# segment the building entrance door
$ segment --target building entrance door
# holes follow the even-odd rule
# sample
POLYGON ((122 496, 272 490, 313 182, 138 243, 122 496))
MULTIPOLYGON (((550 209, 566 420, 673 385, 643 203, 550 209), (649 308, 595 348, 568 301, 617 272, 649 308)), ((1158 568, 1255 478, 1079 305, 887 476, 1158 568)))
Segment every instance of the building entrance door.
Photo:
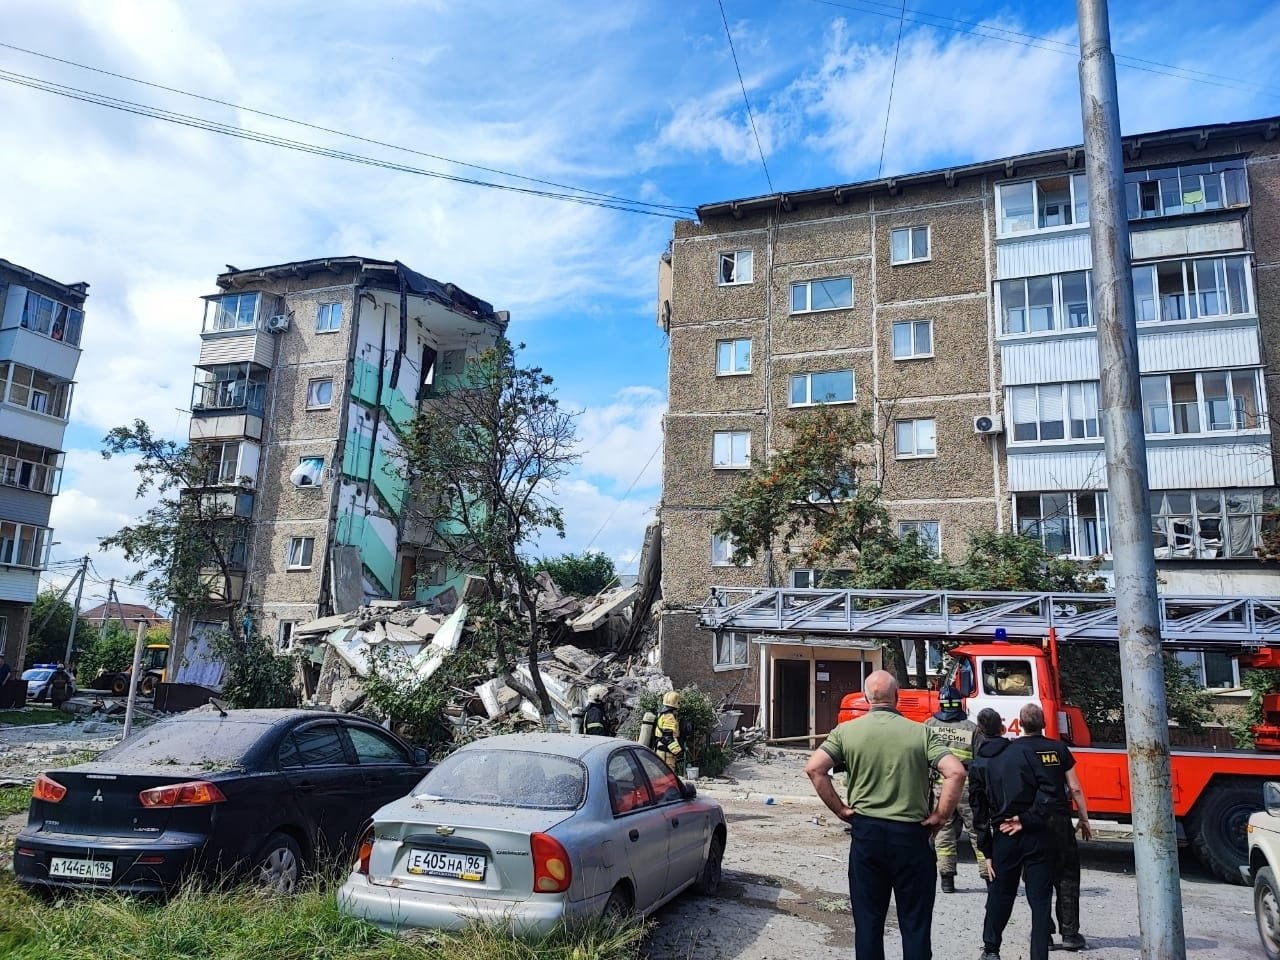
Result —
POLYGON ((815 662, 815 735, 824 736, 837 725, 841 701, 846 694, 861 691, 862 665, 859 661, 828 661, 815 662))
POLYGON ((806 660, 777 660, 774 664, 773 695, 774 699, 773 734, 774 738, 800 737, 808 734, 809 702, 809 676, 810 662, 806 660))

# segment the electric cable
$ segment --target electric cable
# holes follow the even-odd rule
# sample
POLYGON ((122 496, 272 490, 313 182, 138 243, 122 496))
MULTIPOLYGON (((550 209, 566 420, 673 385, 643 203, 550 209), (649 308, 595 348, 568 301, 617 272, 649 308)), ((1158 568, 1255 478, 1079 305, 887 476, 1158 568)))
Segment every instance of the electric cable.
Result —
POLYGON ((897 38, 895 44, 894 57, 887 103, 885 120, 877 175, 877 179, 881 177, 883 172, 885 152, 887 143, 887 136, 892 108, 894 90, 896 82, 896 71, 898 66, 906 5, 904 0, 899 20, 897 38))
POLYGON ((615 505, 613 509, 587 544, 583 552, 589 551, 596 540, 608 525, 627 498, 663 446, 662 442, 660 442, 643 466, 633 479, 625 492, 615 505))
POLYGON ((774 189, 748 97, 734 46, 730 29, 724 9, 723 0, 717 0, 729 47, 738 78, 751 128, 758 150, 770 192, 774 193, 774 189))

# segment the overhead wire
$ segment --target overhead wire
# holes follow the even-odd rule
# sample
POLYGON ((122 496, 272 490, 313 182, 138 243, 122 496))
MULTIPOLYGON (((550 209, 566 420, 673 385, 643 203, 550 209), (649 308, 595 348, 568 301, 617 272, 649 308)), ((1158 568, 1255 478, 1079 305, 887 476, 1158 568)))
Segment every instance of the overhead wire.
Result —
POLYGON ((660 441, 657 446, 631 482, 627 489, 584 548, 584 552, 589 551, 594 544, 596 540, 605 529, 634 489, 637 483, 647 470, 655 457, 661 450, 663 445, 660 441))
POLYGON ((895 44, 894 57, 888 96, 877 177, 878 178, 883 175, 884 160, 893 101, 894 88, 896 83, 896 72, 898 66, 906 5, 905 0, 903 0, 901 15, 899 19, 897 38, 895 44))
POLYGON ((747 114, 770 192, 774 192, 774 189, 762 146, 745 86, 722 0, 717 0, 730 51, 738 78, 747 114))

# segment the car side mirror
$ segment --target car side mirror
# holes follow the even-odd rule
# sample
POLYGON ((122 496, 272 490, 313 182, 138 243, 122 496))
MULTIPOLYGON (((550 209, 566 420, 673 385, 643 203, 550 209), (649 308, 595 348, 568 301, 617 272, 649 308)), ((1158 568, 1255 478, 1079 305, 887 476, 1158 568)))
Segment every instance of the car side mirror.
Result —
POLYGON ((418 766, 426 766, 429 762, 429 753, 425 748, 415 747, 413 753, 414 764, 418 766))
MULTIPOLYGON (((686 800, 694 800, 697 796, 696 786, 691 782, 681 781, 681 796, 686 800)), ((1276 785, 1280 788, 1280 783, 1276 785)))
POLYGON ((1265 810, 1269 815, 1280 817, 1280 782, 1271 781, 1264 783, 1263 790, 1263 801, 1265 810))

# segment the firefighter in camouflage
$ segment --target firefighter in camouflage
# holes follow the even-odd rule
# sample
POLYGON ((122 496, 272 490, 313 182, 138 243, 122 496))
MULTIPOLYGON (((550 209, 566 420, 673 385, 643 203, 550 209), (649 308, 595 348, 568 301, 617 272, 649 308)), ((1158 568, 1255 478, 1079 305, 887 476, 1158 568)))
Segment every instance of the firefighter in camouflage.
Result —
MULTIPOLYGON (((959 693, 953 686, 947 685, 939 693, 939 710, 924 723, 932 728, 954 756, 962 762, 967 770, 983 737, 976 724, 968 719, 963 709, 959 693)), ((955 893, 958 845, 962 827, 966 830, 977 858, 979 875, 984 881, 988 880, 984 854, 978 849, 973 823, 973 816, 965 791, 952 817, 933 837, 942 893, 955 893)), ((941 786, 941 778, 937 778, 933 790, 933 799, 936 806, 941 786)))

